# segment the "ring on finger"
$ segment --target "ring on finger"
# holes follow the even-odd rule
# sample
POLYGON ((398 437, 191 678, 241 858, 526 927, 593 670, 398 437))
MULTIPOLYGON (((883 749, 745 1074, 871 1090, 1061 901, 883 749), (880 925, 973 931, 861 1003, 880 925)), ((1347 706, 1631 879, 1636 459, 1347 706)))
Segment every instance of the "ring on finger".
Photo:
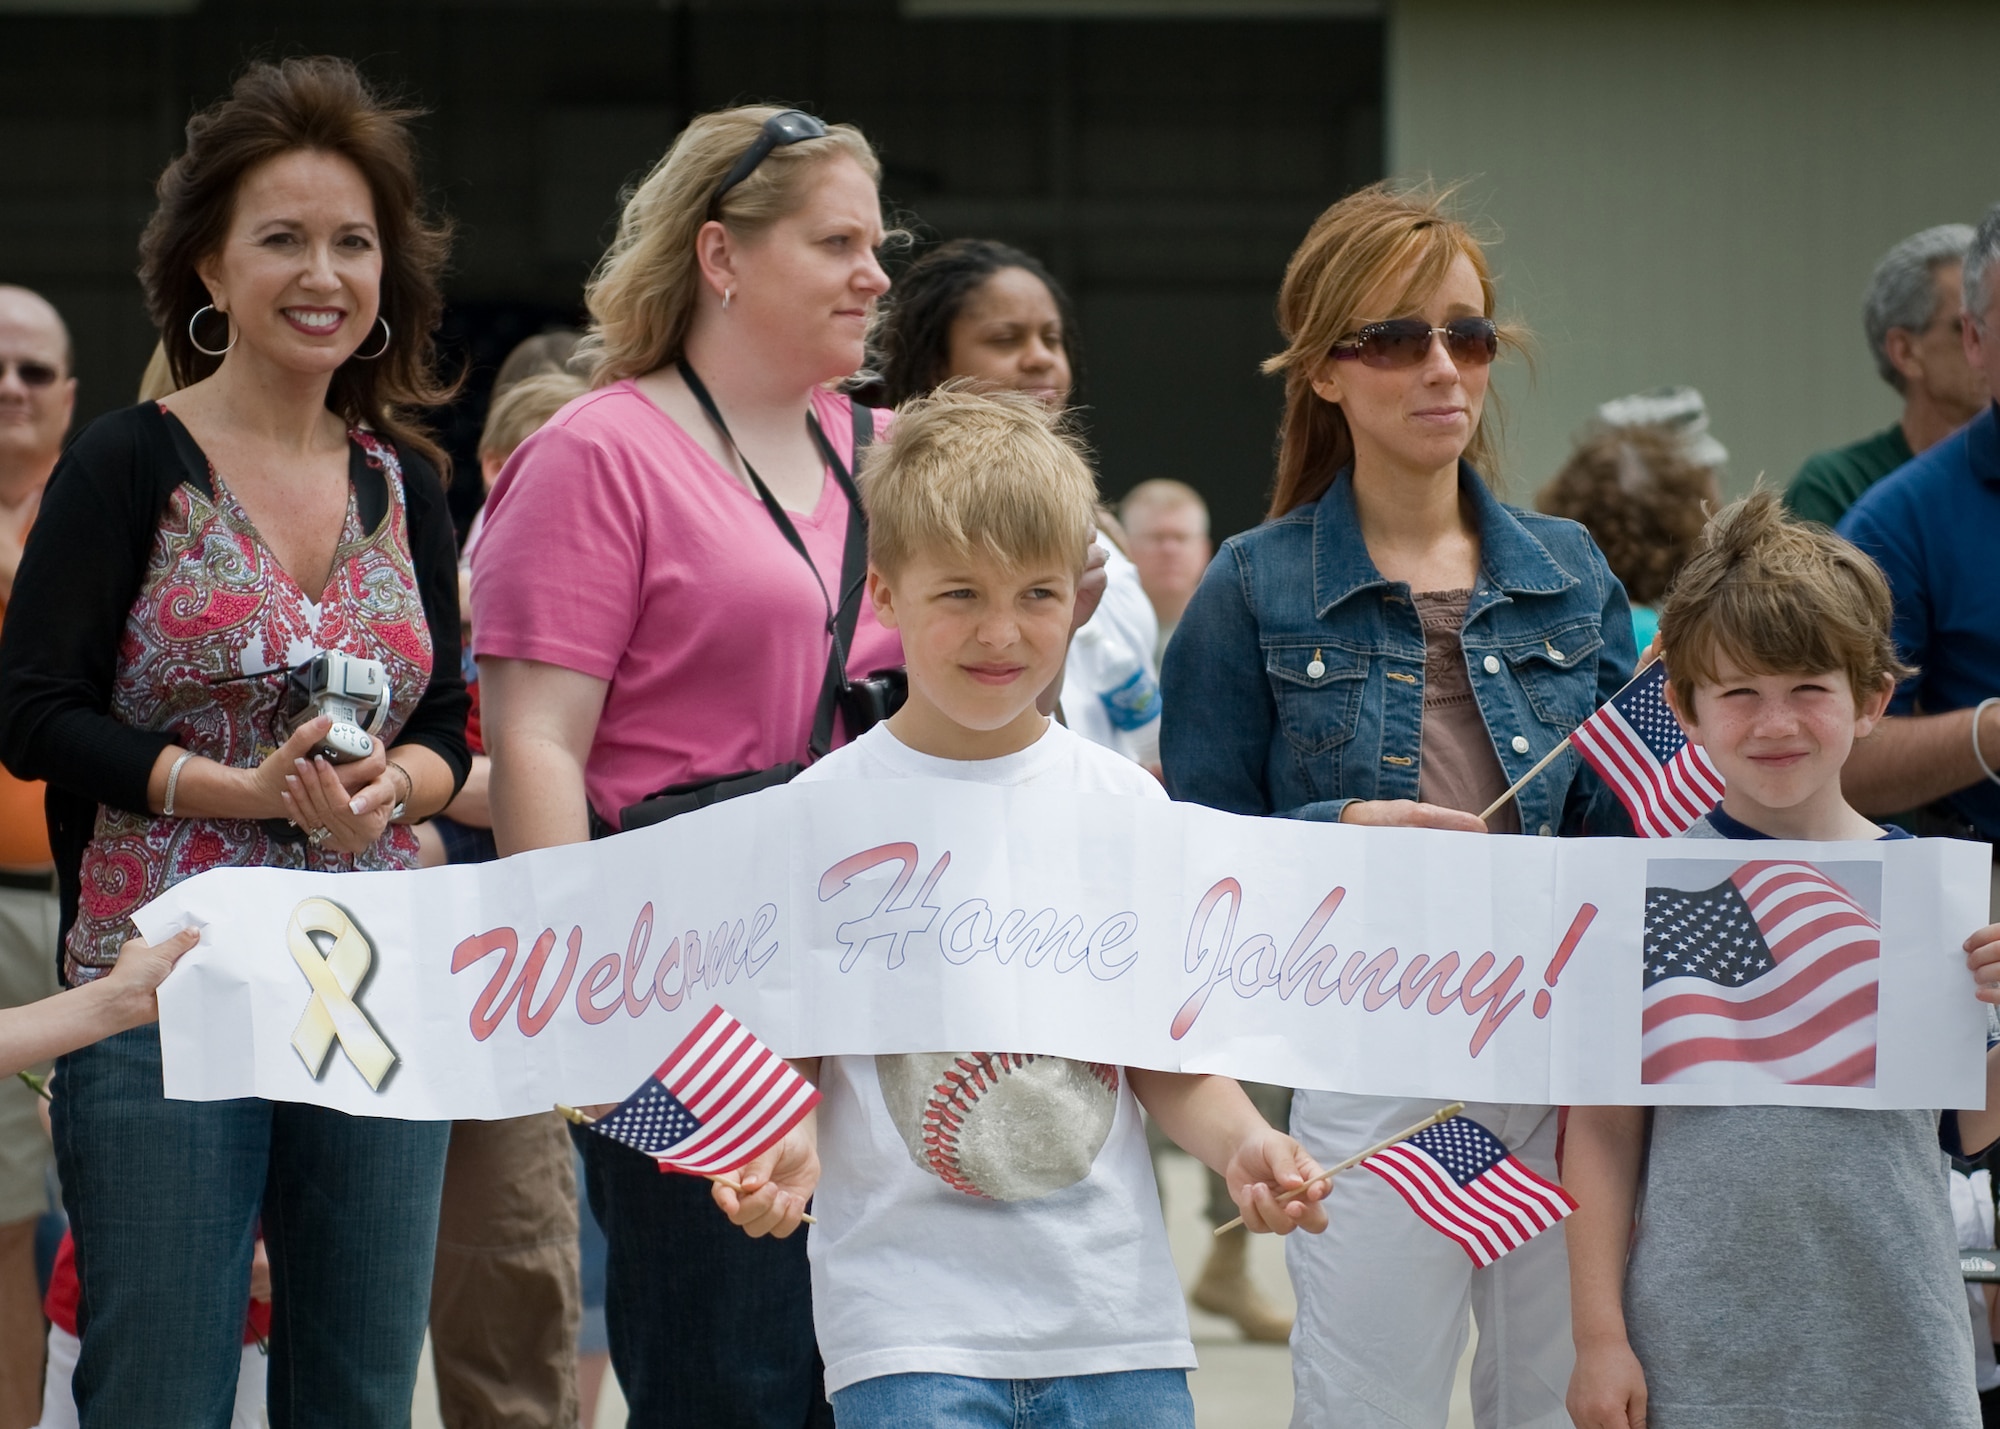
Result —
POLYGON ((308 832, 307 840, 310 845, 317 848, 331 837, 331 830, 323 825, 308 832))

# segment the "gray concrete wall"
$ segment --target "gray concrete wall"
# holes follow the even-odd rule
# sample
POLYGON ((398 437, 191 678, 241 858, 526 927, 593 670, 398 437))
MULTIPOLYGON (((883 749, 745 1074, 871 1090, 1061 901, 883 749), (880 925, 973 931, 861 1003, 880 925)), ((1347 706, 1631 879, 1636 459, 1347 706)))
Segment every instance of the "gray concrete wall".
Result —
POLYGON ((1530 387, 1518 365, 1500 383, 1510 407, 1509 471, 1517 497, 1553 474, 1597 401, 1653 385, 1688 382, 1703 390, 1739 489, 1760 471, 1785 483, 1808 453, 1886 426, 1900 406, 1874 373, 1860 328, 1860 293, 1876 260, 1897 239, 1936 222, 1973 221, 2000 196, 2000 5, 1916 0, 1845 3, 1829 0, 1621 0, 1615 4, 1544 0, 1396 0, 1388 38, 1388 166, 1391 174, 1470 179, 1471 204, 1505 232, 1494 252, 1504 303, 1539 335, 1538 381, 1530 387))

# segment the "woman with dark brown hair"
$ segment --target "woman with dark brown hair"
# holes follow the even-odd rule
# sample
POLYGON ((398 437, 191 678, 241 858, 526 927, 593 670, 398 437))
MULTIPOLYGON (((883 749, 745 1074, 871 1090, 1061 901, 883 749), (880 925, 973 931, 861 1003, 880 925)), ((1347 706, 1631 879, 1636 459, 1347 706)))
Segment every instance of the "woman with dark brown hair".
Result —
MULTIPOLYGON (((108 972, 136 909, 179 880, 221 865, 336 871, 413 867, 418 844, 409 826, 447 804, 467 770, 453 543, 435 448, 411 414, 439 399, 430 346, 447 235, 423 214, 406 112, 382 104, 347 62, 321 58, 252 66, 225 100, 193 118, 141 243, 141 276, 178 388, 166 398, 103 416, 81 434, 53 475, 0 652, 0 757, 21 776, 44 779, 62 890, 63 977, 74 986, 108 972), (387 688, 371 737, 318 715, 290 728, 286 672, 308 663, 370 662, 387 688)), ((261 1219, 274 1285, 268 1408, 274 1426, 407 1424, 422 1339, 448 1126, 360 1117, 288 1102, 164 1100, 159 1035, 147 1026, 63 1059, 53 1127, 81 1290, 82 1347, 73 1385, 83 1426, 226 1424, 231 1414, 252 1252, 261 1219)))

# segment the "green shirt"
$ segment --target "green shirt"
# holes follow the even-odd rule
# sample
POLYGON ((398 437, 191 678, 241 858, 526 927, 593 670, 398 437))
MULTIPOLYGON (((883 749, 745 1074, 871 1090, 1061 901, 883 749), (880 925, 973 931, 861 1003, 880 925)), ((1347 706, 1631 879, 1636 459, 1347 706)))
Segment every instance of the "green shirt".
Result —
POLYGON ((1853 503, 1880 479, 1915 457, 1899 423, 1853 444, 1812 455, 1803 465, 1785 493, 1785 505, 1798 517, 1834 527, 1853 503))

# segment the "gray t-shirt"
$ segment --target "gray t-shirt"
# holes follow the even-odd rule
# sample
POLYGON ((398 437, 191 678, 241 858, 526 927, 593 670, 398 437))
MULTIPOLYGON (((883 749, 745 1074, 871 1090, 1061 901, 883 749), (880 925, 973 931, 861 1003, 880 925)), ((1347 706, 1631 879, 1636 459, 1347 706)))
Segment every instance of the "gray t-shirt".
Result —
MULTIPOLYGON (((1636 1238, 1628 1265, 1625 1296, 1629 1339, 1647 1375, 1649 1429, 1981 1429, 1966 1300, 1961 1278, 1937 1113, 1767 1106, 1655 1108, 1636 1238)), ((1686 837, 1724 837, 1704 819, 1686 837)))

